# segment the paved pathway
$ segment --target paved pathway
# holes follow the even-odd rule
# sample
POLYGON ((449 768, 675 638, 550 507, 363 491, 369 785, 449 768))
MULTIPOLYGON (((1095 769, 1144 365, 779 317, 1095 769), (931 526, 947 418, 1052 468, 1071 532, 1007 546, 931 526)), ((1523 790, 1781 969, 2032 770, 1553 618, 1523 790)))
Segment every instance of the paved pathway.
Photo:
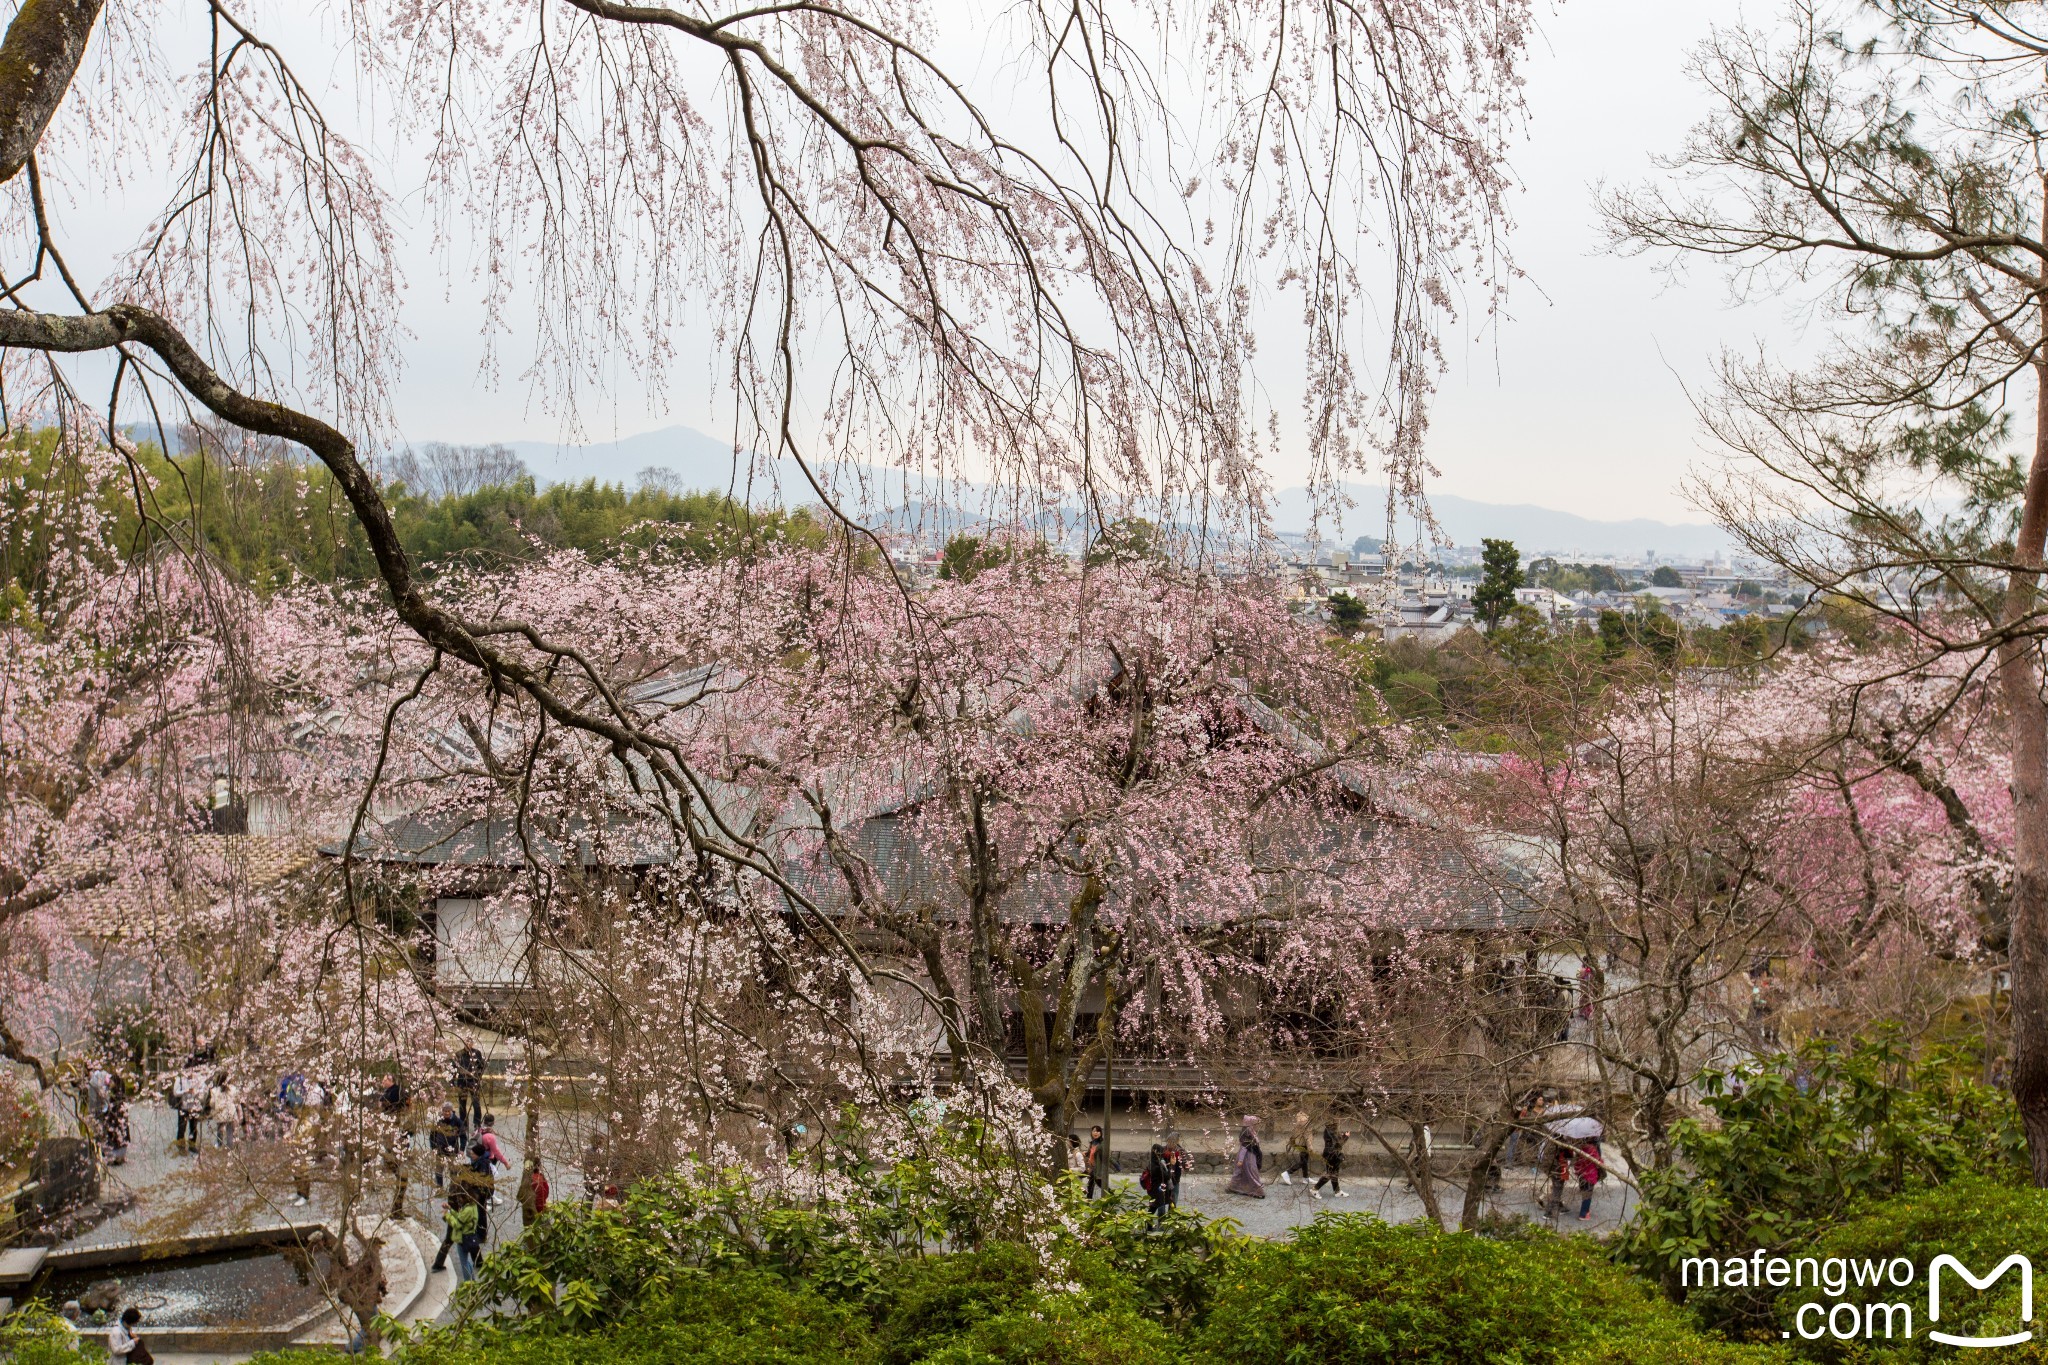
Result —
MULTIPOLYGON (((1247 1234, 1271 1238, 1284 1236, 1324 1212, 1344 1213, 1369 1212, 1393 1222, 1418 1222, 1425 1216, 1421 1201, 1400 1177, 1344 1178, 1345 1197, 1334 1197, 1326 1186, 1323 1199, 1312 1198, 1304 1184, 1283 1184, 1269 1170, 1266 1199, 1259 1200, 1225 1192, 1228 1176, 1195 1174, 1183 1179, 1182 1204, 1208 1217, 1235 1219, 1247 1234)), ((1596 1186, 1591 1221, 1577 1221, 1577 1189, 1566 1190, 1568 1204, 1554 1224, 1559 1232, 1603 1235, 1613 1232, 1636 1203, 1634 1192, 1615 1179, 1596 1186)), ((1488 1201, 1496 1214, 1546 1223, 1545 1212, 1538 1200, 1539 1179, 1527 1167, 1506 1177, 1502 1190, 1488 1201)), ((1438 1202, 1448 1223, 1455 1225, 1463 1206, 1464 1187, 1446 1181, 1438 1183, 1438 1202)), ((1136 1187, 1135 1177, 1117 1176, 1115 1181, 1136 1187)), ((1547 1197, 1548 1183, 1540 1184, 1540 1193, 1547 1197)))

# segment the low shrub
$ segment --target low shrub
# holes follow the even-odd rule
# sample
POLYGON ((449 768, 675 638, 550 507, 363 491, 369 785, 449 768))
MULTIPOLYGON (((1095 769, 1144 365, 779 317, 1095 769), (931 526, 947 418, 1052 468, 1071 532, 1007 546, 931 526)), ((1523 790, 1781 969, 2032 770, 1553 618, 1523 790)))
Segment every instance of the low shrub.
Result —
POLYGON ((1016 1244, 992 1243, 978 1250, 903 1261, 891 1267, 873 1296, 882 1361, 887 1365, 911 1365, 936 1348, 990 1318, 1037 1305, 1041 1275, 1039 1260, 1029 1248, 1016 1244))
POLYGON ((1686 1317, 1583 1240, 1541 1235, 1501 1240, 1384 1223, 1368 1215, 1324 1216, 1286 1242, 1240 1243, 1219 1259, 1208 1319, 1192 1343, 1191 1360, 1218 1365, 1296 1365, 1300 1362, 1433 1362, 1437 1365, 1668 1360, 1766 1361, 1782 1355, 1773 1348, 1731 1346, 1693 1331, 1686 1317))
POLYGON ((917 1358, 918 1365, 1179 1365, 1185 1359, 1173 1337, 1163 1326, 1124 1307, 1099 1307, 1082 1300, 1053 1297, 1040 1299, 1031 1310, 1016 1310, 983 1318, 958 1336, 917 1358))
MULTIPOLYGON (((1860 1206, 1856 1213, 1796 1253, 1823 1262, 1833 1257, 1876 1272, 1897 1257, 1912 1263, 1917 1276, 1910 1286, 1852 1287, 1839 1299, 1811 1286, 1778 1292, 1778 1330, 1789 1333, 1801 1357, 1823 1361, 1955 1359, 1966 1353, 1929 1340, 1927 1273, 1935 1257, 1952 1254, 1979 1276, 1988 1273, 2012 1252, 2026 1253, 2036 1264, 2048 1264, 2048 1190, 2015 1187, 1981 1179, 1963 1179, 1937 1189, 1860 1206), (1829 1310, 1836 1302, 1880 1302, 1904 1302, 1912 1312, 1912 1340, 1887 1343, 1840 1342, 1829 1336, 1807 1342, 1796 1331, 1800 1307, 1811 1302, 1829 1310)), ((2048 1345, 2039 1340, 2038 1324, 2020 1320, 2021 1280, 2009 1271, 1989 1291, 1974 1291, 1958 1277, 1944 1275, 1943 1314, 1938 1329, 1961 1336, 1996 1336, 2036 1327, 2037 1341, 1993 1353, 1999 1361, 2048 1360, 2048 1345)), ((1809 1312, 1807 1330, 1814 1330, 1814 1316, 1809 1312)))
POLYGON ((1973 1058, 1943 1049, 1912 1056, 1892 1032, 1879 1032, 1846 1045, 1817 1040, 1795 1053, 1763 1058, 1736 1073, 1707 1075, 1704 1102, 1715 1120, 1675 1125, 1675 1167, 1643 1175, 1640 1212, 1615 1242, 1618 1255, 1693 1305, 1704 1321, 1739 1332, 1771 1325, 1771 1295, 1740 1292, 1687 1296, 1679 1268, 1688 1257, 1748 1255, 1754 1247, 1781 1253, 1804 1245, 1866 1203, 1977 1175, 2018 1184, 2025 1175, 2024 1137, 2010 1096, 1980 1083, 1973 1058))

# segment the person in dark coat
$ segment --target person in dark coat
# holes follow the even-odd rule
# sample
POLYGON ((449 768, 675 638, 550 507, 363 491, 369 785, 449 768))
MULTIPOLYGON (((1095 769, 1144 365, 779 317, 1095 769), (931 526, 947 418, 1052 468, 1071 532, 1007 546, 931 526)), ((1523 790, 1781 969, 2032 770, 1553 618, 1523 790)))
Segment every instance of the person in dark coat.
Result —
POLYGON ((1170 1203, 1178 1206, 1183 1176, 1192 1168, 1192 1161, 1175 1134, 1169 1133, 1166 1138, 1164 1155, 1170 1169, 1170 1203))
POLYGON ((1150 1198, 1150 1214, 1155 1225, 1162 1219, 1164 1214, 1173 1204, 1174 1174, 1171 1163, 1166 1159, 1164 1143, 1156 1143, 1151 1146, 1150 1156, 1142 1183, 1150 1198))
POLYGON ((1332 1120, 1325 1126, 1322 1136, 1322 1156, 1325 1166, 1325 1174, 1317 1180, 1311 1192, 1312 1196, 1320 1198, 1320 1192, 1325 1182, 1331 1186, 1333 1195, 1337 1197, 1346 1197, 1341 1188, 1341 1172, 1344 1161, 1345 1147, 1351 1134, 1348 1130, 1340 1130, 1332 1120))
POLYGON ((468 1133, 453 1104, 443 1103, 439 1116, 429 1130, 428 1137, 430 1150, 434 1155, 436 1168, 435 1183, 437 1187, 444 1185, 449 1167, 460 1158, 468 1144, 468 1133))
POLYGON ((451 1082, 458 1114, 463 1119, 466 1131, 475 1132, 481 1125, 483 1114, 481 1107, 481 1089, 486 1066, 486 1059, 479 1049, 468 1043, 454 1055, 451 1082))
POLYGON ((1285 1165, 1280 1177, 1283 1184, 1293 1184, 1292 1175, 1298 1170, 1303 1182, 1307 1182, 1310 1172, 1310 1116, 1305 1110, 1296 1113, 1294 1123, 1288 1138, 1285 1156, 1285 1165))
POLYGON ((1090 1139, 1085 1156, 1085 1165, 1087 1176, 1084 1194, 1089 1199, 1108 1192, 1109 1161, 1102 1126, 1092 1126, 1090 1139))

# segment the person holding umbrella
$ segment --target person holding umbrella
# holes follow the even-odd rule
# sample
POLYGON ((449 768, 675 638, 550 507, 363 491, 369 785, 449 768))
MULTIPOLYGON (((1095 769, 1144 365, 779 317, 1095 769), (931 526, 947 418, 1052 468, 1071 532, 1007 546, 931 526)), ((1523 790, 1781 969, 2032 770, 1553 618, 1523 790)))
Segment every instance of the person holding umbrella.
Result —
POLYGON ((1563 1188, 1567 1180, 1576 1181, 1582 1195, 1579 1221, 1589 1221, 1593 1188, 1604 1175, 1598 1140, 1604 1135, 1604 1125, 1590 1115, 1578 1114, 1545 1125, 1553 1140, 1549 1160, 1551 1190, 1545 1215, 1554 1220, 1561 1207, 1563 1188))

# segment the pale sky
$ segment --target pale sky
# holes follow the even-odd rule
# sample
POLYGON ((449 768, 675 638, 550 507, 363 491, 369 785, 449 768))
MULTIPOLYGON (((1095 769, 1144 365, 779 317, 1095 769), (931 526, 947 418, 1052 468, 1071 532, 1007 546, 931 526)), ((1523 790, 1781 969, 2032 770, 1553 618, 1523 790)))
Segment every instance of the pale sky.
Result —
MULTIPOLYGON (((1525 189, 1516 199, 1513 250, 1529 278, 1516 285, 1499 328, 1474 333, 1471 319, 1446 345, 1451 361, 1437 402, 1430 450, 1442 473, 1439 490, 1495 503, 1525 502, 1607 519, 1643 516, 1675 521, 1704 521, 1677 488, 1687 470, 1708 460, 1684 386, 1703 382, 1713 356, 1724 347, 1798 347, 1802 333, 1788 303, 1731 308, 1720 268, 1701 262, 1680 288, 1668 288, 1647 262, 1603 255, 1593 186, 1649 176, 1652 153, 1674 150, 1705 108, 1704 96, 1683 77, 1684 58, 1714 22, 1778 19, 1779 0, 1560 0, 1545 18, 1527 69, 1531 125, 1514 163, 1525 189)), ((514 337, 504 348, 504 379, 495 390, 478 375, 483 352, 476 285, 459 255, 445 275, 424 240, 400 248, 408 285, 406 371, 396 395, 398 428, 411 441, 560 440, 562 420, 530 403, 517 377, 532 342, 514 337)), ((711 398, 721 387, 707 363, 678 360, 664 411, 627 379, 604 402, 586 403, 579 415, 588 437, 603 442, 678 423, 724 432, 711 398)), ((89 260, 131 242, 138 219, 84 204, 62 215, 89 260)), ((1261 352, 1263 389, 1286 419, 1299 393, 1282 345, 1261 352)), ((1300 468, 1275 467, 1275 486, 1301 483, 1300 468)))
POLYGON ((1543 26, 1545 39, 1531 60, 1529 138, 1517 165, 1527 189, 1517 207, 1516 254, 1532 280, 1518 288, 1497 342, 1482 336, 1458 354, 1439 401, 1431 448, 1445 491, 1493 502, 1527 502, 1605 519, 1635 516, 1704 521, 1676 487, 1688 467, 1711 460, 1685 392, 1706 380, 1712 359, 1724 346, 1798 345, 1797 320, 1786 303, 1729 307, 1725 277, 1715 263, 1698 262, 1675 289, 1645 261, 1603 255, 1593 185, 1635 181, 1652 174, 1651 155, 1675 151, 1707 106, 1700 90, 1683 79, 1684 56, 1717 24, 1776 19, 1774 0, 1565 0, 1543 26))
MULTIPOLYGON (((1529 64, 1530 129, 1515 164, 1526 189, 1517 199, 1514 250, 1529 279, 1517 285, 1500 332, 1453 337, 1430 444, 1444 491, 1493 502, 1528 502, 1605 518, 1705 519, 1684 501, 1677 485, 1687 468, 1707 458, 1683 385, 1698 384, 1721 347, 1796 336, 1788 310, 1771 306, 1732 308, 1718 267, 1697 266, 1683 288, 1668 288, 1647 263, 1604 256, 1594 209, 1594 183, 1637 179, 1651 173, 1651 154, 1674 149, 1705 107, 1701 93, 1682 78, 1684 56, 1714 22, 1731 23, 1744 12, 1734 0, 1563 0, 1547 18, 1529 64)), ((443 282, 422 270, 413 277, 411 370, 399 396, 401 426, 412 440, 558 439, 561 427, 551 415, 524 408, 517 391, 491 392, 476 379, 475 321, 458 280, 443 303, 443 282)), ((717 430, 706 409, 712 378, 680 365, 666 414, 651 409, 630 383, 604 409, 584 411, 585 429, 601 440, 680 422, 717 430)), ((1290 375, 1263 375, 1274 401, 1288 406, 1290 375)), ((1748 0, 1749 14, 1774 19, 1772 0, 1748 0)), ((1276 483, 1300 481, 1281 466, 1276 483)), ((1277 347, 1264 360, 1279 370, 1277 347)))

